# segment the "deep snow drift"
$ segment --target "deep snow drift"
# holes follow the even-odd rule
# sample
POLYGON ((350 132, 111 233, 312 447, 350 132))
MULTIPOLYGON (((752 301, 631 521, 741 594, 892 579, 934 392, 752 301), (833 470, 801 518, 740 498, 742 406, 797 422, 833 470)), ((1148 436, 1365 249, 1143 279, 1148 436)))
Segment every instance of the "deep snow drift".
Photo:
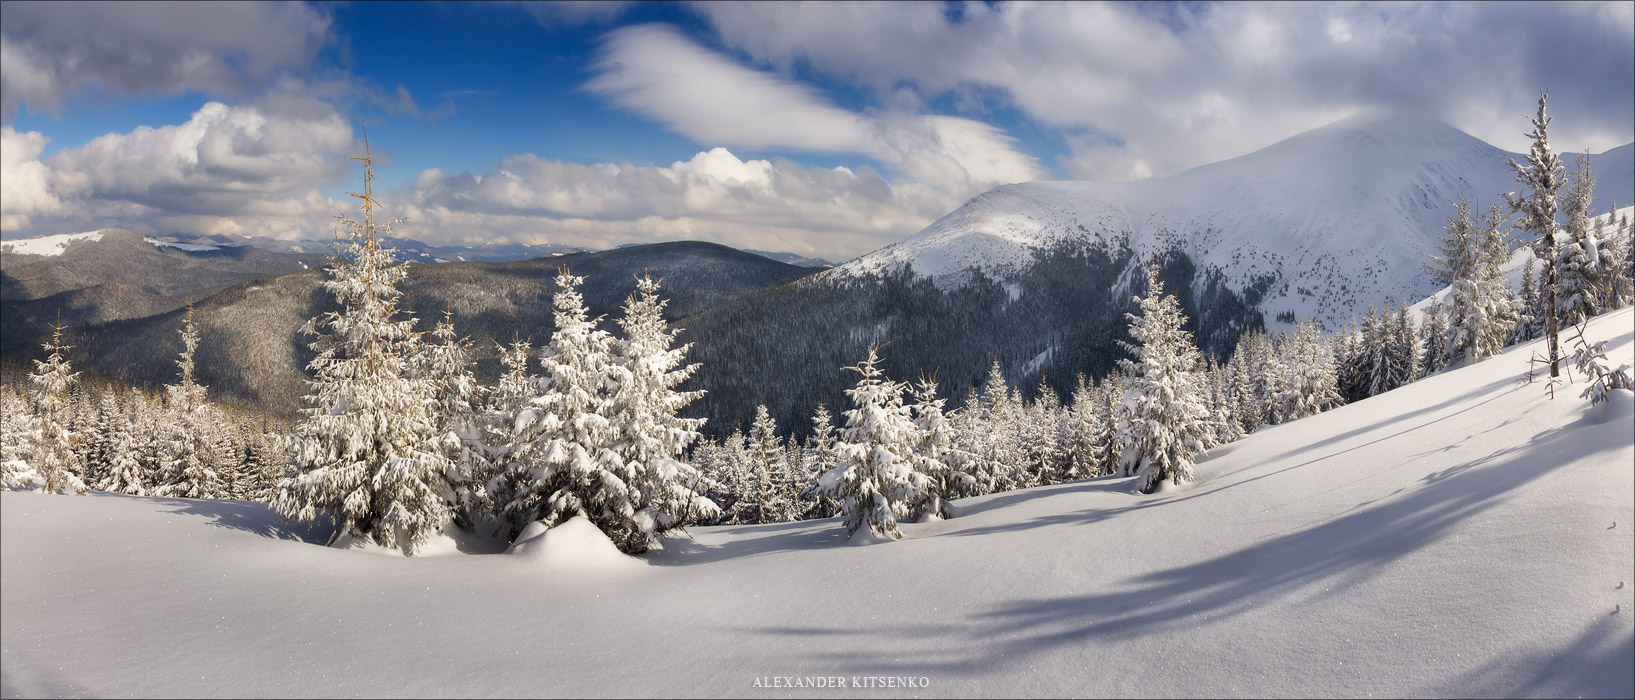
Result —
MULTIPOLYGON (((1541 384, 1517 384, 1535 344, 1349 406, 1257 433, 1205 456, 1196 484, 1156 496, 1132 495, 1128 478, 1084 481, 959 501, 955 520, 905 526, 906 540, 848 547, 838 520, 700 529, 637 562, 612 558, 594 533, 569 529, 523 546, 521 554, 392 557, 307 544, 260 504, 98 495, 83 497, 6 493, 1 500, 0 690, 4 695, 271 696, 898 696, 1631 696, 1635 691, 1635 426, 1628 392, 1610 406, 1590 407, 1573 385, 1549 401, 1541 384), (808 676, 926 678, 929 688, 788 690, 756 687, 757 678, 808 676)), ((1613 364, 1635 363, 1635 317, 1628 309, 1593 320, 1590 335, 1608 339, 1613 364)))

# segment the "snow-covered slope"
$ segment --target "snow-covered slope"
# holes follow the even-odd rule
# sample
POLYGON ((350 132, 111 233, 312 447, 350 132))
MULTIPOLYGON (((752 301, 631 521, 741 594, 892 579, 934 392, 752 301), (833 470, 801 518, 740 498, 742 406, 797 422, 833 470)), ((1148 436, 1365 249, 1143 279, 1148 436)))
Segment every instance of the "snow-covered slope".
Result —
MULTIPOLYGON (((1526 245, 1519 245, 1513 252, 1510 259, 1501 267, 1512 290, 1517 291, 1522 289, 1527 263, 1536 259, 1531 247, 1526 245)), ((1612 212, 1598 215, 1592 220, 1597 229, 1599 238, 1604 241, 1617 234, 1617 222, 1627 216, 1635 223, 1635 206, 1625 206, 1612 212)), ((1412 304, 1410 309, 1415 319, 1420 319, 1431 305, 1441 303, 1451 292, 1451 287, 1443 287, 1430 295, 1412 304)), ((1535 262, 1534 272, 1535 280, 1543 273, 1535 262)))
MULTIPOLYGON (((877 272, 911 263, 915 271, 955 284, 974 268, 1004 281, 1025 273, 1036 252, 1060 245, 1129 245, 1141 259, 1178 248, 1189 256, 1200 274, 1215 267, 1236 290, 1269 275, 1273 285, 1260 305, 1268 319, 1285 310, 1334 325, 1370 302, 1418 300, 1437 287, 1423 270, 1460 193, 1484 207, 1518 186, 1503 160, 1507 153, 1437 121, 1396 114, 1364 114, 1301 134, 1256 152, 1168 177, 1129 182, 1034 182, 1002 186, 977 197, 909 239, 854 260, 830 273, 841 276, 877 272)), ((1635 202, 1635 149, 1624 146, 1590 158, 1598 179, 1597 211, 1604 211, 1608 201, 1635 202)))
POLYGON ((94 243, 102 239, 103 230, 93 232, 60 234, 9 240, 0 242, 0 253, 19 255, 50 257, 60 256, 71 244, 82 241, 94 243))
MULTIPOLYGON (((1635 421, 1630 393, 1594 409, 1569 390, 1550 401, 1541 385, 1516 383, 1534 346, 1526 347, 1318 416, 1266 429, 1205 456, 1196 485, 1159 496, 1133 496, 1129 479, 1084 481, 959 501, 955 520, 906 526, 906 541, 850 547, 837 520, 702 529, 633 565, 564 566, 563 556, 606 555, 605 541, 570 529, 515 556, 458 554, 407 559, 308 545, 259 504, 108 496, 1 495, 0 695, 15 696, 1152 696, 1452 696, 1631 697, 1635 688, 1635 421), (842 677, 849 689, 785 690, 755 685, 842 677), (924 689, 855 689, 869 678, 926 679, 924 689)), ((1630 309, 1593 320, 1590 333, 1607 339, 1615 363, 1635 362, 1630 309)))

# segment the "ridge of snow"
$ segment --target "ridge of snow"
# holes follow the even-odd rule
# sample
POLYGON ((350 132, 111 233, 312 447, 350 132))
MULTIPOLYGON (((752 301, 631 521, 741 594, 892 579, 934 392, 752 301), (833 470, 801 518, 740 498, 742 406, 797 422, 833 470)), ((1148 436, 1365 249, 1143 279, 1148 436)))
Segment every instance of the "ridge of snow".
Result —
POLYGON ((82 241, 95 242, 100 241, 106 228, 95 231, 80 233, 58 234, 10 240, 0 242, 0 252, 18 255, 29 255, 49 257, 59 256, 74 242, 82 241))

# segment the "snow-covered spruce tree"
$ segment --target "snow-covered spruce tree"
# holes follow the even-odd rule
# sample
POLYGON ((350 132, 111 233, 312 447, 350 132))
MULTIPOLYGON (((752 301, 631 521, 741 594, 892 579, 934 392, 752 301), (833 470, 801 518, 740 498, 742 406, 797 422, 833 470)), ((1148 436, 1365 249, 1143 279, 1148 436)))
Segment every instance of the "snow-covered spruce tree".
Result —
POLYGON ((1233 406, 1232 414, 1237 422, 1239 435, 1251 433, 1264 423, 1264 409, 1257 397, 1257 389, 1254 378, 1256 357, 1255 345, 1265 339, 1262 331, 1256 330, 1244 334, 1240 339, 1237 347, 1227 363, 1229 382, 1228 386, 1233 406))
POLYGON ((703 418, 681 418, 677 414, 685 406, 705 395, 703 390, 681 391, 676 389, 697 371, 698 364, 682 364, 690 345, 673 346, 679 329, 670 329, 662 314, 668 302, 658 296, 659 282, 646 276, 637 280, 637 291, 627 299, 619 323, 626 336, 617 346, 617 360, 624 368, 613 405, 615 448, 632 477, 637 538, 618 543, 625 552, 641 552, 662 536, 692 523, 719 517, 719 508, 701 493, 705 484, 702 472, 679 459, 700 436, 703 418))
POLYGON ((1635 280, 1629 275, 1635 243, 1629 236, 1627 217, 1620 219, 1616 214, 1616 204, 1613 204, 1607 216, 1607 223, 1602 226, 1602 250, 1607 264, 1603 289, 1604 308, 1611 310, 1621 309, 1635 301, 1635 280), (1615 225, 1617 230, 1609 236, 1604 234, 1615 225))
POLYGON ((1450 218, 1444 245, 1445 255, 1438 259, 1438 278, 1448 282, 1451 289, 1445 301, 1447 336, 1439 356, 1424 358, 1428 370, 1453 362, 1477 360, 1497 354, 1517 321, 1518 309, 1501 267, 1511 256, 1506 240, 1510 230, 1500 209, 1495 206, 1478 222, 1472 220, 1469 202, 1461 198, 1457 205, 1457 218, 1450 218))
POLYGON ((1022 481, 1021 475, 1024 458, 1019 437, 1022 412, 1021 402, 1005 381, 999 361, 995 358, 981 393, 976 418, 981 449, 976 451, 980 462, 975 472, 979 481, 979 493, 994 493, 1018 488, 1022 481))
POLYGON ((972 494, 977 480, 965 471, 972 462, 972 455, 956 445, 952 427, 942 412, 946 400, 937 397, 937 382, 922 377, 912 390, 914 424, 918 432, 913 451, 915 469, 926 477, 925 496, 911 506, 913 516, 940 519, 953 517, 947 501, 972 494))
POLYGON ((1542 306, 1543 302, 1536 283, 1537 275, 1535 274, 1536 260, 1530 256, 1525 260, 1522 288, 1513 300, 1518 310, 1517 321, 1507 339, 1507 346, 1529 341, 1543 337, 1546 314, 1542 306))
POLYGON ((1098 470, 1091 476, 1110 476, 1117 473, 1124 448, 1117 426, 1117 412, 1122 403, 1123 391, 1120 385, 1122 380, 1118 376, 1111 374, 1099 382, 1096 387, 1096 416, 1097 430, 1093 438, 1091 446, 1093 461, 1098 470))
POLYGON ((578 288, 585 278, 572 275, 564 266, 556 277, 557 291, 553 298, 555 330, 540 359, 544 373, 535 383, 534 394, 514 422, 514 444, 504 466, 501 510, 509 524, 509 539, 535 520, 550 528, 576 516, 585 516, 614 542, 626 547, 649 540, 635 514, 639 497, 634 488, 635 474, 614 448, 619 432, 611 421, 618 387, 626 370, 614 361, 614 338, 606 331, 596 327, 601 318, 591 319, 578 288))
POLYGON ((1558 274, 1557 263, 1559 250, 1557 215, 1559 208, 1558 196, 1565 183, 1565 170, 1559 157, 1552 150, 1548 141, 1547 129, 1551 120, 1546 113, 1546 94, 1540 94, 1537 116, 1532 119, 1533 130, 1527 135, 1533 140, 1524 165, 1506 157, 1505 162, 1514 172, 1518 182, 1530 190, 1525 195, 1510 193, 1504 195, 1512 211, 1522 215, 1517 227, 1534 235, 1533 248, 1535 256, 1543 265, 1542 290, 1544 317, 1544 335, 1547 339, 1549 374, 1552 380, 1560 376, 1559 319, 1557 312, 1558 274))
POLYGON ((1066 464, 1063 474, 1064 481, 1095 475, 1099 470, 1094 464, 1094 440, 1097 431, 1096 390, 1082 372, 1077 374, 1075 387, 1070 397, 1064 421, 1064 457, 1066 464))
POLYGON ((178 362, 181 378, 177 384, 167 386, 166 435, 161 467, 161 480, 152 491, 157 496, 191 498, 222 498, 228 495, 230 483, 228 471, 232 465, 223 462, 219 439, 219 430, 225 419, 221 412, 209 403, 206 388, 194 380, 194 357, 200 338, 193 320, 193 309, 190 303, 183 327, 179 332, 184 343, 178 362))
POLYGON ((1060 437, 1060 399, 1042 376, 1037 397, 1032 405, 1023 408, 1019 430, 1019 443, 1022 460, 1017 487, 1024 488, 1058 482, 1060 437))
POLYGON ((1127 314, 1134 343, 1122 344, 1133 357, 1119 362, 1130 373, 1117 419, 1120 440, 1125 447, 1120 461, 1123 474, 1136 476, 1136 490, 1141 493, 1153 493, 1166 482, 1177 485, 1192 481, 1193 456, 1204 450, 1209 417, 1198 368, 1201 357, 1189 333, 1182 329, 1185 318, 1175 297, 1163 294, 1156 264, 1147 268, 1148 295, 1136 298, 1141 314, 1127 314))
POLYGON ((757 408, 746 443, 749 455, 748 476, 745 486, 746 496, 742 520, 746 522, 766 523, 783 522, 792 519, 794 507, 789 498, 788 468, 783 441, 777 434, 776 422, 771 418, 766 406, 762 403, 757 408))
POLYGON ((106 478, 117 447, 116 433, 123 418, 114 391, 105 391, 98 402, 93 421, 89 425, 82 443, 84 447, 83 458, 86 470, 83 479, 89 487, 96 488, 106 478))
POLYGON ((1438 371, 1447 365, 1448 349, 1447 345, 1449 333, 1446 318, 1442 310, 1442 304, 1430 304, 1425 310, 1420 324, 1418 341, 1420 346, 1424 373, 1428 375, 1438 371))
POLYGON ((832 415, 824 404, 820 402, 814 412, 812 433, 808 436, 803 452, 801 491, 799 497, 804 509, 802 519, 830 518, 838 512, 838 503, 819 487, 821 476, 835 465, 834 447, 836 438, 832 415))
POLYGON ((37 472, 29 465, 37 432, 35 417, 26 399, 19 393, 12 390, 10 386, 0 386, 0 490, 12 490, 26 488, 42 482, 37 472))
POLYGON ((1290 374, 1289 359, 1284 355, 1288 339, 1280 332, 1277 336, 1263 335, 1254 351, 1254 366, 1252 381, 1255 388, 1257 402, 1261 407, 1260 414, 1263 421, 1268 424, 1280 424, 1289 419, 1286 413, 1290 374))
POLYGON ((1296 420, 1340 406, 1344 402, 1338 390, 1337 370, 1334 364, 1334 355, 1323 336, 1320 326, 1314 320, 1299 324, 1295 335, 1287 342, 1288 372, 1287 393, 1283 402, 1282 414, 1286 420, 1296 420))
POLYGON ((1613 262, 1605 255, 1591 211, 1595 182, 1587 157, 1580 155, 1570 188, 1565 199, 1564 213, 1567 218, 1567 225, 1561 238, 1556 260, 1557 278, 1556 315, 1561 324, 1574 325, 1601 312, 1600 299, 1608 280, 1606 272, 1613 262))
POLYGON ((912 443, 919 432, 912 420, 910 409, 902 400, 903 384, 887 379, 879 366, 878 346, 870 346, 868 358, 857 366, 845 368, 860 373, 858 385, 846 391, 855 407, 845 412, 847 423, 835 448, 837 465, 823 476, 822 488, 841 501, 848 534, 853 535, 866 526, 873 535, 897 539, 902 536, 896 521, 909 515, 913 504, 924 497, 928 484, 926 476, 915 468, 915 456, 912 443))
POLYGON ((409 364, 415 353, 414 319, 400 312, 398 284, 407 272, 380 243, 380 236, 389 234, 391 223, 377 224, 373 215, 378 205, 372 195, 372 163, 366 149, 363 195, 364 222, 338 217, 347 234, 324 287, 338 298, 340 310, 313 317, 301 330, 316 339, 308 346, 317 354, 308 366, 312 374, 302 416, 287 444, 291 471, 280 483, 272 505, 286 519, 311 522, 323 514, 336 523, 331 545, 349 538, 370 540, 410 555, 450 523, 453 492, 445 477, 451 466, 439 443, 432 381, 414 376, 409 364))
POLYGON ((478 412, 475 438, 466 445, 462 470, 467 474, 474 491, 455 497, 457 503, 463 498, 477 501, 465 515, 476 525, 486 522, 490 529, 509 530, 510 526, 501 512, 511 490, 503 473, 503 468, 515 446, 517 419, 523 416, 537 378, 529 373, 529 363, 533 350, 530 341, 515 338, 508 347, 496 343, 502 372, 496 385, 479 388, 482 409, 478 412))
POLYGON ((411 345, 415 352, 408 366, 412 378, 430 383, 437 438, 436 443, 447 459, 444 479, 452 490, 452 519, 458 527, 475 530, 476 521, 487 509, 485 479, 489 474, 479 467, 486 464, 480 457, 482 441, 477 403, 479 387, 471 369, 471 350, 469 342, 455 333, 452 312, 445 310, 442 320, 422 340, 411 345))
POLYGON ((1394 386, 1401 386, 1416 380, 1421 376, 1421 368, 1417 328, 1408 304, 1405 300, 1399 306, 1398 312, 1391 320, 1391 346, 1397 380, 1394 386))
POLYGON ((64 493, 70 490, 83 495, 87 488, 80 476, 85 470, 78 448, 79 437, 69 430, 69 389, 80 373, 73 371, 63 352, 71 348, 60 343, 64 326, 53 326, 52 341, 43 347, 52 352, 45 361, 35 360, 36 369, 30 374, 35 410, 33 449, 28 456, 27 465, 43 480, 45 493, 64 493))

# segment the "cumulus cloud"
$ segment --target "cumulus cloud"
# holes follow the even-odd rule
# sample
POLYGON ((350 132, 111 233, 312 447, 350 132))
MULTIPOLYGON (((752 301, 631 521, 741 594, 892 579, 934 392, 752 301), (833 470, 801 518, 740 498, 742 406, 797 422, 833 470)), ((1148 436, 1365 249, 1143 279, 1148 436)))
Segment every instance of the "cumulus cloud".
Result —
POLYGON ((198 3, 186 2, 126 3, 83 2, 79 3, 5 3, 0 9, 0 110, 9 120, 24 104, 31 110, 56 113, 67 99, 92 86, 122 95, 171 94, 188 90, 241 95, 268 84, 285 71, 309 66, 329 35, 331 19, 325 12, 303 3, 198 3))
POLYGON ((783 148, 866 155, 959 199, 1003 183, 1035 179, 1043 173, 1031 157, 1016 151, 1014 141, 1001 130, 980 122, 952 117, 893 112, 876 115, 859 114, 839 108, 808 87, 769 72, 748 68, 700 45, 666 25, 636 25, 609 33, 587 89, 648 117, 700 143, 738 148, 783 148))
POLYGON ((810 167, 785 161, 743 160, 719 146, 665 167, 622 164, 572 164, 526 155, 511 156, 489 173, 449 175, 435 169, 422 172, 411 189, 394 196, 410 219, 398 229, 405 235, 454 242, 501 240, 566 243, 604 248, 627 242, 654 242, 681 238, 707 240, 742 247, 771 247, 798 252, 849 255, 861 254, 914 232, 949 209, 946 195, 922 183, 890 183, 876 171, 810 167))
POLYGON ((61 209, 61 201, 52 191, 50 183, 50 170, 38 159, 48 140, 41 132, 18 132, 10 125, 0 126, 0 230, 15 230, 29 227, 30 216, 53 213, 61 209))
POLYGON ((165 233, 225 233, 311 236, 325 230, 325 221, 343 205, 317 192, 316 187, 336 180, 348 168, 344 155, 354 149, 353 130, 340 113, 304 101, 291 103, 292 111, 208 102, 185 123, 101 136, 78 148, 66 149, 40 160, 46 138, 37 132, 19 133, 9 126, 0 127, 4 142, 4 201, 0 205, 6 229, 48 233, 99 226, 125 226, 165 233))
POLYGON ((1503 148, 1523 149, 1525 118, 1541 87, 1549 87, 1557 120, 1551 133, 1568 149, 1604 150, 1635 138, 1635 7, 1627 3, 1227 3, 1207 5, 1111 3, 1052 3, 962 4, 951 14, 935 3, 822 3, 704 3, 696 6, 724 44, 784 73, 802 69, 872 88, 883 99, 911 88, 924 99, 949 93, 978 106, 996 99, 1066 133, 1072 152, 1063 164, 1076 177, 1122 179, 1164 174, 1249 152, 1361 109, 1387 107, 1430 114, 1503 148))

